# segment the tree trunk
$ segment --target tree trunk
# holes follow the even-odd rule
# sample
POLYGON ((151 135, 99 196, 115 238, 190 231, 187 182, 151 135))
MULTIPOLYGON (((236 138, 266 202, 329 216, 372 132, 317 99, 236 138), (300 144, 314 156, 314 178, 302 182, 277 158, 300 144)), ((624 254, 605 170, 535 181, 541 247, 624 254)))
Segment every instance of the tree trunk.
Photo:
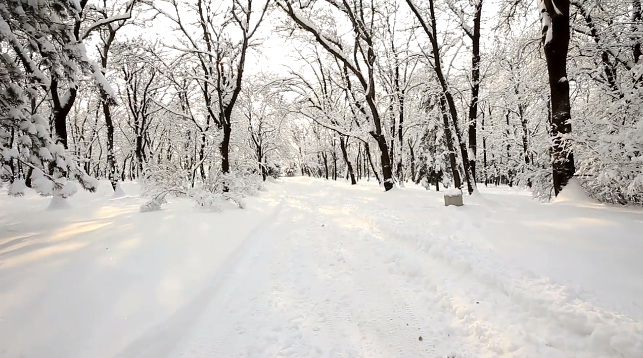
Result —
POLYGON ((143 170, 144 155, 143 154, 143 141, 142 128, 137 128, 135 148, 135 154, 137 166, 136 168, 137 172, 137 177, 138 177, 142 174, 143 170))
POLYGON ((329 170, 328 165, 327 154, 324 152, 322 152, 322 156, 325 170, 325 179, 328 180, 329 178, 329 170))
POLYGON ((411 140, 408 140, 409 151, 410 161, 411 181, 414 182, 416 181, 416 169, 415 156, 413 146, 411 140))
POLYGON ((513 185, 513 177, 514 175, 512 170, 511 161, 511 150, 510 152, 511 147, 510 142, 511 144, 510 119, 510 112, 511 111, 507 110, 506 115, 506 129, 507 127, 506 133, 507 137, 506 146, 507 164, 506 162, 507 172, 507 182, 510 187, 514 186, 513 185))
POLYGON ((351 181, 351 185, 354 185, 358 182, 356 182, 352 164, 350 161, 347 151, 346 146, 346 140, 344 136, 340 136, 340 147, 342 154, 342 155, 347 166, 347 176, 349 176, 351 181))
POLYGON ((472 70, 471 101, 469 107, 469 128, 468 132, 469 146, 469 166, 472 176, 471 180, 476 183, 476 165, 477 143, 477 133, 476 129, 479 99, 480 79, 480 42, 481 22, 482 0, 478 0, 475 6, 473 34, 471 34, 472 46, 472 70))
POLYGON ((485 119, 484 112, 482 112, 482 128, 481 128, 483 133, 482 137, 483 147, 483 164, 484 182, 485 186, 487 186, 489 181, 488 177, 487 154, 486 137, 484 134, 484 125, 485 119))
MULTIPOLYGON (((530 164, 530 160, 528 144, 529 133, 527 125, 527 120, 524 115, 524 105, 520 104, 518 106, 519 111, 518 112, 523 134, 522 135, 522 142, 524 159, 525 165, 526 170, 530 164)), ((531 179, 527 179, 527 186, 531 188, 532 186, 531 179)))
POLYGON ((333 174, 332 179, 336 181, 337 179, 337 155, 335 149, 332 154, 333 160, 333 174))
MULTIPOLYGON (((105 120, 107 133, 107 174, 113 189, 115 190, 118 180, 114 148, 114 127, 110 107, 110 99, 108 94, 103 90, 100 91, 103 112, 105 120)), ((108 25, 108 30, 107 37, 104 42, 100 56, 103 75, 105 75, 108 63, 108 58, 111 45, 112 44, 116 34, 116 30, 112 27, 108 25)))
POLYGON ((370 147, 368 143, 365 143, 365 152, 369 163, 375 177, 379 184, 383 183, 382 182, 372 160, 372 157, 370 151, 370 147))
POLYGON ((632 28, 632 32, 638 33, 638 35, 633 46, 633 58, 635 63, 638 63, 642 56, 641 39, 640 31, 643 31, 642 20, 642 11, 641 0, 633 0, 632 4, 633 8, 632 22, 633 22, 632 28))
POLYGON ((260 146, 256 149, 257 153, 256 154, 259 167, 259 170, 262 175, 263 182, 264 181, 266 181, 267 177, 267 173, 264 161, 262 150, 260 146))
POLYGON ((358 144, 358 149, 356 159, 356 177, 358 181, 362 179, 361 174, 361 150, 361 144, 358 144))
POLYGON ((114 127, 106 93, 101 93, 103 112, 105 119, 107 135, 107 143, 106 141, 107 149, 107 175, 113 189, 115 190, 118 182, 118 177, 116 167, 115 155, 114 148, 114 127))
POLYGON ((66 120, 76 98, 77 93, 77 89, 73 88, 69 89, 68 99, 66 103, 62 103, 59 98, 57 83, 57 79, 52 79, 51 84, 52 109, 54 120, 54 126, 57 137, 57 141, 63 145, 65 149, 68 149, 68 143, 67 122, 66 120))
POLYGON ((453 139, 449 122, 449 115, 447 111, 445 100, 443 96, 440 96, 440 107, 442 114, 444 126, 444 135, 446 140, 447 148, 449 152, 448 157, 451 168, 454 181, 454 186, 459 189, 461 189, 462 185, 457 165, 457 162, 455 154, 455 149, 453 143, 453 139))
MULTIPOLYGON (((221 170, 223 174, 230 174, 229 148, 231 133, 231 126, 229 122, 224 121, 223 126, 223 137, 219 147, 220 151, 221 159, 221 170)), ((224 184, 223 189, 224 192, 228 192, 229 188, 227 184, 224 184)))
POLYGON ((566 137, 570 135, 572 130, 571 123, 569 88, 566 71, 566 64, 570 35, 569 0, 556 0, 555 6, 552 0, 542 0, 540 5, 542 28, 542 37, 549 78, 551 97, 551 121, 553 182, 554 190, 556 197, 573 176, 575 172, 574 158, 566 137))
POLYGON ((403 170, 403 148, 404 144, 403 139, 403 134, 404 112, 404 90, 399 88, 398 100, 400 109, 399 110, 398 137, 399 147, 399 151, 396 170, 396 175, 401 186, 404 179, 403 170))
POLYGON ((201 136, 201 141, 199 151, 199 168, 201 176, 202 181, 205 182, 206 178, 205 161, 205 160, 206 136, 202 131, 201 136))

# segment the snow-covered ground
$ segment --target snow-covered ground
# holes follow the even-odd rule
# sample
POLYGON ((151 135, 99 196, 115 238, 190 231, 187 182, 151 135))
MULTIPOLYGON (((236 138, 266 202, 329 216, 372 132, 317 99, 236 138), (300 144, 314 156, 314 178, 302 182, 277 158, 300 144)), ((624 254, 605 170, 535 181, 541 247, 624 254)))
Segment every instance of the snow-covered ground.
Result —
MULTIPOLYGON (((201 210, 187 200, 173 200, 162 212, 138 213, 142 199, 132 195, 115 199, 105 187, 98 194, 80 193, 70 199, 71 209, 46 210, 49 199, 37 197, 11 198, 0 192, 0 357, 94 358, 111 357, 187 358, 210 357, 472 357, 570 357, 589 358, 612 357, 642 358, 643 346, 643 210, 604 206, 572 196, 553 204, 537 204, 524 192, 507 188, 480 188, 481 193, 465 199, 464 207, 443 207, 442 193, 412 187, 385 193, 373 183, 355 186, 306 178, 287 178, 248 202, 248 208, 214 213, 201 210)), ((127 194, 135 195, 138 187, 131 182, 123 186, 127 194)))

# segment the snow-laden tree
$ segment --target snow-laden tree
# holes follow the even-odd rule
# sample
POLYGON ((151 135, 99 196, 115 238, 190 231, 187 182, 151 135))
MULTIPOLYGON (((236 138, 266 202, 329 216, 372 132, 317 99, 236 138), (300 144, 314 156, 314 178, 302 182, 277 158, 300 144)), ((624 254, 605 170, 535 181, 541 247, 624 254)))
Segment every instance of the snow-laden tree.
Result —
POLYGON ((376 142, 378 146, 385 190, 390 190, 393 186, 392 168, 388 145, 383 126, 382 111, 379 107, 379 99, 381 95, 376 88, 376 49, 378 39, 375 19, 381 16, 375 3, 365 3, 361 1, 336 1, 306 2, 296 3, 284 0, 275 0, 279 7, 288 15, 295 27, 309 34, 319 46, 332 56, 357 84, 354 88, 358 95, 357 100, 361 103, 360 107, 369 120, 369 133, 376 142), (349 28, 349 32, 342 32, 341 28, 349 28), (325 28, 320 27, 320 23, 326 24, 325 28))
MULTIPOLYGON (((157 10, 176 27, 175 35, 178 43, 168 45, 174 49, 183 53, 184 61, 192 61, 190 80, 194 82, 203 104, 204 123, 200 125, 201 145, 200 151, 202 161, 207 144, 207 133, 213 125, 222 133, 219 144, 220 156, 220 171, 224 174, 230 173, 230 144, 232 129, 232 116, 241 91, 248 52, 256 44, 253 39, 268 9, 269 1, 245 0, 216 1, 198 0, 194 3, 175 0, 169 0, 157 5, 157 10)), ((201 163, 202 180, 206 178, 206 171, 201 163)))
POLYGON ((20 187, 22 179, 43 194, 51 194, 55 191, 64 198, 75 193, 75 184, 64 179, 72 175, 85 189, 94 190, 97 184, 79 166, 73 156, 66 152, 67 144, 67 116, 75 101, 80 82, 91 75, 106 92, 112 93, 97 65, 88 59, 83 41, 85 34, 99 25, 82 30, 83 11, 86 0, 81 3, 61 0, 49 0, 34 2, 26 2, 9 0, 0 4, 0 40, 2 52, 0 69, 1 83, 0 115, 1 119, 0 143, 2 151, 2 173, 3 181, 9 180, 20 187), (55 128, 55 141, 50 131, 51 127, 55 128))

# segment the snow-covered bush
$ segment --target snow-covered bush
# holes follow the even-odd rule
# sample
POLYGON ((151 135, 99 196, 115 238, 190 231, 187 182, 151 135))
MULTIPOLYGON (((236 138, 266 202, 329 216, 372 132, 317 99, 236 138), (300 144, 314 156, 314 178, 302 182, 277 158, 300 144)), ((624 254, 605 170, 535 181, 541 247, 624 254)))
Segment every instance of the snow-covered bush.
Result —
POLYGON ((26 185, 24 179, 20 178, 18 178, 13 181, 9 187, 8 193, 10 196, 21 197, 19 196, 24 196, 24 192, 26 188, 26 185))
POLYGON ((167 202, 164 194, 162 194, 152 198, 147 202, 140 206, 140 212, 144 212, 157 211, 161 209, 162 205, 166 204, 167 202))
POLYGON ((277 179, 282 176, 281 166, 279 163, 273 162, 269 162, 266 166, 267 175, 275 179, 277 179))
POLYGON ((157 166, 149 166, 144 175, 144 188, 143 195, 152 199, 141 207, 141 211, 158 210, 166 202, 165 197, 169 195, 180 197, 188 197, 194 200, 198 206, 217 212, 224 210, 227 201, 242 209, 247 207, 243 197, 257 195, 259 190, 265 190, 261 177, 257 174, 246 171, 242 171, 223 174, 218 171, 211 171, 205 182, 193 185, 187 181, 189 177, 187 171, 175 167, 157 166))

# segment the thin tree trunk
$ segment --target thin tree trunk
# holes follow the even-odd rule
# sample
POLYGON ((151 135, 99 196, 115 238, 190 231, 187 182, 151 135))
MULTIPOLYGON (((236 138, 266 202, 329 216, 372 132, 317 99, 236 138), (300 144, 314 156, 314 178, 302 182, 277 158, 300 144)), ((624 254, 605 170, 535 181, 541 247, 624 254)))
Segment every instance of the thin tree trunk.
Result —
POLYGON ((507 110, 506 115, 506 124, 507 128, 506 132, 507 138, 506 150, 507 158, 507 177, 507 182, 510 187, 514 186, 513 185, 513 173, 511 167, 511 154, 510 150, 511 146, 510 145, 510 125, 509 127, 510 121, 510 112, 511 111, 507 110))
POLYGON ((351 181, 351 185, 354 185, 358 182, 356 182, 352 164, 350 161, 347 151, 346 146, 346 140, 344 136, 340 136, 340 147, 342 154, 342 155, 347 166, 347 176, 349 176, 351 181))
POLYGON ((368 143, 365 143, 365 151, 368 161, 373 172, 374 176, 378 182, 379 183, 381 184, 382 183, 379 176, 378 172, 374 165, 370 151, 370 147, 368 143))
POLYGON ((114 146, 114 127, 110 109, 108 103, 107 94, 101 94, 103 111, 104 116, 106 125, 107 136, 106 140, 107 152, 107 174, 111 184, 112 188, 115 190, 118 182, 118 178, 117 174, 115 157, 114 146))
POLYGON ((399 101, 399 114, 398 133, 399 151, 397 163, 396 174, 401 186, 404 180, 403 169, 403 148, 404 144, 403 139, 403 134, 404 112, 404 90, 400 88, 398 96, 399 96, 398 103, 399 101))
POLYGON ((355 166, 357 169, 357 180, 362 180, 362 166, 360 160, 362 157, 362 145, 358 143, 357 148, 357 158, 355 158, 355 166))
MULTIPOLYGON (((482 137, 483 147, 483 161, 484 171, 483 169, 484 175, 484 182, 485 186, 487 186, 489 181, 488 177, 487 154, 486 137, 484 133, 485 133, 484 124, 485 126, 485 121, 484 110, 482 113, 482 124, 481 122, 482 127, 481 129, 483 133, 482 137)), ((491 107, 489 110, 491 111, 491 107)))
POLYGON ((333 174, 332 179, 336 181, 337 179, 337 155, 335 150, 334 149, 332 154, 333 160, 333 174))
POLYGON ((324 152, 322 152, 322 156, 325 170, 325 179, 328 180, 329 178, 329 171, 327 158, 327 154, 324 152))
POLYGON ((408 142, 410 161, 411 181, 414 182, 416 181, 416 169, 415 156, 413 146, 411 140, 406 141, 408 142))
POLYGON ((469 146, 469 166, 472 176, 471 180, 476 183, 476 165, 477 143, 477 133, 476 129, 479 100, 480 78, 480 40, 481 24, 482 0, 477 0, 475 7, 473 33, 471 34, 472 46, 472 68, 471 101, 469 107, 469 128, 468 132, 469 146))

